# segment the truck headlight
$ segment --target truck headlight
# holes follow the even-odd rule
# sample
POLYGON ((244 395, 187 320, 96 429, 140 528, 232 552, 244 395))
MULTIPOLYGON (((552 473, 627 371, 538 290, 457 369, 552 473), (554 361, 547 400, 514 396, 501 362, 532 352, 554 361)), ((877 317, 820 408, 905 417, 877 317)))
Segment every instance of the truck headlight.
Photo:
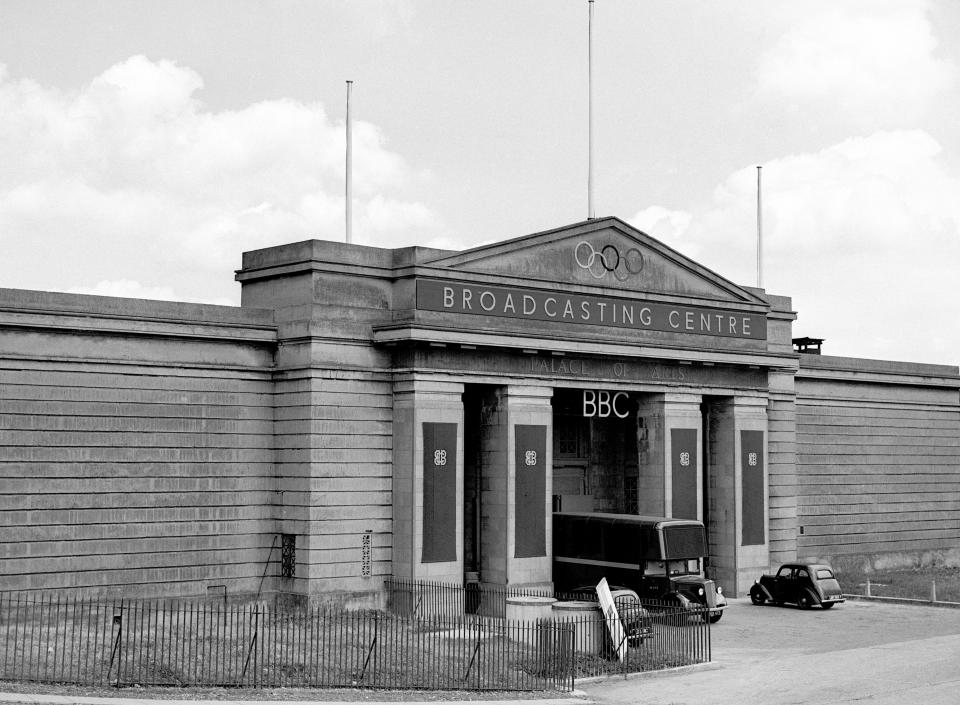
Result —
POLYGON ((705 593, 705 592, 702 586, 698 590, 698 594, 699 596, 703 596, 705 593))
POLYGON ((716 590, 717 594, 723 595, 723 591, 721 586, 717 586, 716 590))

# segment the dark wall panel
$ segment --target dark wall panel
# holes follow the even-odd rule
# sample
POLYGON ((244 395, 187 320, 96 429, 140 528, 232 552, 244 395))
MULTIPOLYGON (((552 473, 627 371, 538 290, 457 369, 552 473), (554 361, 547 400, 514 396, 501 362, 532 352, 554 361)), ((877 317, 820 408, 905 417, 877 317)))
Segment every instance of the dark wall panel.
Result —
POLYGON ((546 556, 546 467, 546 425, 515 425, 515 558, 546 556))
POLYGON ((742 521, 743 539, 742 546, 765 544, 764 489, 764 457, 763 450, 764 432, 743 430, 741 435, 742 499, 742 521))
POLYGON ((457 556, 456 508, 457 454, 457 424, 424 422, 423 427, 423 517, 422 557, 423 563, 455 561, 457 556))
POLYGON ((697 429, 671 429, 672 465, 672 516, 676 518, 697 519, 697 490, 699 479, 697 455, 697 429))

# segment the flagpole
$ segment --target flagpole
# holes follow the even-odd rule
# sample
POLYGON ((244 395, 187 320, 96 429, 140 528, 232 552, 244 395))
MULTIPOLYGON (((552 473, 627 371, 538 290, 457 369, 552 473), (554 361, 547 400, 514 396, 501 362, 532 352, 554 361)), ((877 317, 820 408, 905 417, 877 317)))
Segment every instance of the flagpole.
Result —
POLYGON ((347 244, 352 243, 352 128, 350 106, 350 100, 353 81, 347 79, 346 84, 346 111, 345 128, 346 132, 345 199, 345 240, 347 244))
POLYGON ((595 214, 594 205, 594 163, 593 108, 593 54, 592 45, 594 0, 588 0, 588 180, 588 215, 588 219, 593 219, 595 214))
POLYGON ((758 165, 757 168, 757 288, 763 288, 763 282, 762 259, 763 247, 762 242, 763 238, 762 231, 762 188, 761 175, 762 167, 758 165))

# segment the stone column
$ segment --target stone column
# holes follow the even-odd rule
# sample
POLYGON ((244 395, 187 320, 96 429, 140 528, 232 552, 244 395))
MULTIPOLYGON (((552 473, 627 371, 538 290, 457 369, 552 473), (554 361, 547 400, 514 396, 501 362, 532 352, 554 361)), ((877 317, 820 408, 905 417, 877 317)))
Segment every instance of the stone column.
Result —
POLYGON ((736 397, 712 403, 709 412, 710 443, 709 478, 710 523, 708 530, 710 541, 710 574, 730 596, 744 596, 756 578, 767 569, 769 558, 767 451, 767 399, 762 397, 736 397))
POLYGON ((463 384, 412 377, 394 382, 393 460, 393 573, 395 577, 461 584, 463 580, 463 384))
POLYGON ((701 477, 702 453, 700 394, 666 393, 642 397, 638 405, 638 460, 640 475, 638 483, 638 511, 642 515, 703 519, 703 497, 701 477))
POLYGON ((504 585, 551 585, 552 507, 552 388, 508 385, 495 391, 495 399, 486 405, 481 433, 482 455, 481 544, 480 577, 483 582, 504 585))

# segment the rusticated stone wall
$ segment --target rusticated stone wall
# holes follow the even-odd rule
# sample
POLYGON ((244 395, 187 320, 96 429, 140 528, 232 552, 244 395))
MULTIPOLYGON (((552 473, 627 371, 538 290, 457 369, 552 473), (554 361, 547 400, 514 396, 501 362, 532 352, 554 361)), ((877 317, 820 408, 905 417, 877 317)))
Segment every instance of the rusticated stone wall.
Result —
POLYGON ((271 375, 275 333, 272 312, 0 289, 0 583, 5 590, 53 590, 93 596, 187 595, 256 593, 275 537, 274 398, 271 375))
POLYGON ((798 555, 829 560, 836 566, 851 564, 880 568, 937 564, 960 565, 960 381, 955 367, 803 355, 796 379, 797 393, 798 555))

